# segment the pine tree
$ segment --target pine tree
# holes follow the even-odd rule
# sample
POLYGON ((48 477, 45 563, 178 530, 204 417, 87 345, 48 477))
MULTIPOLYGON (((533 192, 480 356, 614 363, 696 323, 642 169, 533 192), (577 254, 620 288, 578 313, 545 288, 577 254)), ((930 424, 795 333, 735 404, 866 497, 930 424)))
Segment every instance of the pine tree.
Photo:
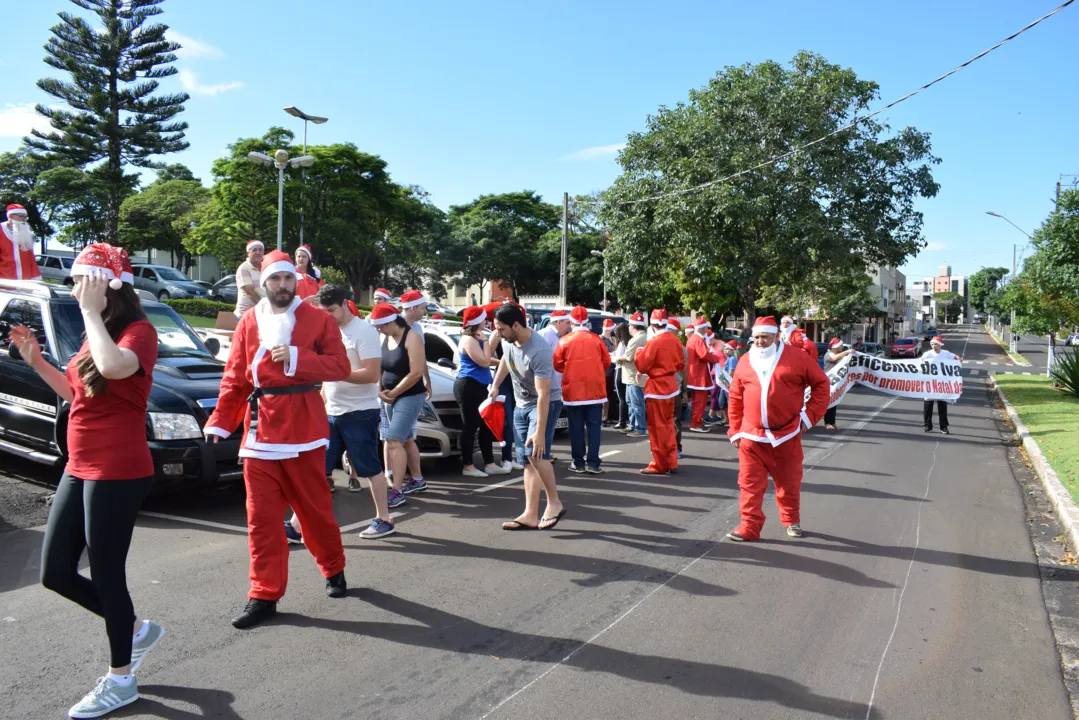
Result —
POLYGON ((52 131, 46 134, 35 130, 26 142, 31 147, 54 156, 59 161, 84 166, 105 159, 100 169, 108 188, 105 242, 116 243, 121 202, 130 191, 122 169, 128 164, 147 168, 162 167, 152 157, 188 148, 183 136, 188 123, 176 120, 189 96, 185 93, 155 95, 161 79, 177 74, 174 52, 181 46, 165 39, 166 24, 146 24, 147 20, 161 13, 161 0, 71 0, 74 4, 97 15, 101 28, 92 27, 86 20, 66 12, 58 13, 62 22, 51 28, 52 35, 45 46, 47 65, 70 75, 70 83, 48 77, 38 81, 37 87, 66 104, 64 110, 37 105, 37 112, 51 119, 52 131))

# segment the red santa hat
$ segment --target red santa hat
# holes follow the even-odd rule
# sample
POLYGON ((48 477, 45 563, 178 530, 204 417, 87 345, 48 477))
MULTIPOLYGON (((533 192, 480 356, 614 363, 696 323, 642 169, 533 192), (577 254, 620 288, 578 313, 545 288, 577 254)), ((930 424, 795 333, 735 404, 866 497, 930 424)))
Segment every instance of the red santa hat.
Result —
POLYGON ((569 319, 569 315, 565 310, 559 309, 555 309, 550 316, 552 322, 555 321, 569 319))
POLYGON ((838 337, 834 337, 829 343, 829 348, 832 349, 839 347, 843 345, 843 341, 838 337))
POLYGON ((383 288, 377 288, 374 293, 373 296, 376 301, 388 301, 392 300, 392 296, 387 289, 383 288))
POLYGON ((709 328, 711 328, 711 323, 704 317, 702 316, 697 318, 695 324, 691 326, 696 328, 698 330, 709 328))
POLYGON ((805 341, 805 337, 801 330, 794 330, 790 335, 788 339, 788 343, 792 345, 802 345, 805 341))
POLYGON ((615 322, 610 318, 606 318, 603 322, 602 329, 611 329, 615 327, 615 322))
POLYGON ((667 323, 667 329, 671 331, 676 333, 681 330, 681 325, 680 321, 676 318, 670 318, 667 323))
POLYGON ((463 311, 462 320, 465 326, 473 326, 485 324, 488 316, 484 308, 479 306, 469 306, 463 311))
POLYGON ((571 322, 575 325, 581 326, 588 323, 588 311, 586 307, 578 305, 571 309, 570 316, 571 322))
POLYGON ((493 319, 494 315, 503 303, 495 301, 496 302, 490 302, 482 306, 483 311, 484 310, 488 317, 493 319))
POLYGON ((758 333, 765 333, 776 334, 778 330, 774 317, 775 316, 765 316, 756 318, 752 330, 752 334, 755 335, 758 333))
POLYGON ((789 321, 793 324, 794 323, 794 319, 792 316, 788 315, 784 315, 783 317, 782 315, 781 321, 789 321))
POLYGON ((27 217, 27 212, 24 206, 17 204, 11 204, 7 206, 6 211, 7 218, 10 220, 12 215, 16 215, 20 214, 27 217))
POLYGON ((651 311, 651 324, 658 327, 666 327, 668 320, 666 309, 658 308, 651 311))
POLYGON ((260 271, 260 283, 264 286, 269 277, 276 273, 287 272, 296 275, 296 271, 295 266, 290 256, 286 253, 280 250, 274 250, 264 256, 260 271))
POLYGON ((382 303, 375 306, 368 317, 368 321, 374 326, 380 326, 393 321, 399 317, 397 309, 393 306, 387 303, 382 303))
POLYGON ((629 324, 633 326, 640 327, 646 327, 647 325, 643 315, 639 312, 631 315, 628 320, 629 324))
POLYGON ((933 345, 943 346, 944 342, 941 336, 935 336, 930 340, 930 344, 933 345))
POLYGON ((696 332, 696 327, 692 320, 686 325, 685 332, 687 336, 692 333, 696 332))
POLYGON ((115 290, 119 290, 124 282, 133 285, 133 275, 126 251, 122 248, 103 243, 96 243, 88 246, 77 256, 70 271, 71 277, 86 276, 104 277, 109 280, 109 287, 115 290))
POLYGON ((253 239, 248 241, 245 248, 248 253, 254 248, 258 248, 265 249, 263 242, 257 239, 253 239))
POLYGON ((738 342, 735 338, 724 343, 728 347, 733 350, 737 350, 738 346, 738 342))
POLYGON ((400 302, 402 308, 405 309, 421 305, 426 304, 426 300, 422 293, 416 290, 409 290, 401 295, 400 302))
POLYGON ((431 316, 432 321, 433 320, 444 320, 444 316, 440 313, 436 313, 431 316))
POLYGON ((297 257, 301 252, 305 254, 310 262, 313 262, 313 255, 311 249, 308 245, 304 244, 299 246, 296 250, 297 257))

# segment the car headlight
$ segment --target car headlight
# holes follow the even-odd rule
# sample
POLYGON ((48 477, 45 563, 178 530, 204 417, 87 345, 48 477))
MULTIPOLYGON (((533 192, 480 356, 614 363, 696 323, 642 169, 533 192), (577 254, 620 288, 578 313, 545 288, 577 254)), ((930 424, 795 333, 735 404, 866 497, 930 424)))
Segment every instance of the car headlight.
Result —
POLYGON ((189 294, 187 290, 181 287, 169 285, 167 289, 171 294, 180 295, 185 295, 189 294))
POLYGON ((194 416, 180 413, 167 413, 149 412, 148 416, 150 421, 153 439, 162 440, 196 439, 202 437, 202 430, 194 416))
POLYGON ((418 421, 434 424, 439 424, 440 422, 434 409, 430 402, 425 402, 418 421))

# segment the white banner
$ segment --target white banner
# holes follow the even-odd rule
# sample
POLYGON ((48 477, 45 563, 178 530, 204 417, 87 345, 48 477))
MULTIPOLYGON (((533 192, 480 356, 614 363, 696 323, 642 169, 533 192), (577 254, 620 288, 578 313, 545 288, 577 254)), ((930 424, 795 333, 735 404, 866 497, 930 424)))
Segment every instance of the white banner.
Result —
MULTIPOLYGON (((843 376, 840 387, 846 386, 839 395, 840 400, 850 384, 855 382, 887 394, 901 397, 931 400, 942 400, 953 404, 961 396, 963 385, 961 360, 955 359, 932 359, 890 360, 859 353, 855 353, 843 359, 849 361, 846 365, 842 363, 831 370, 835 374, 843 364, 843 376)), ((836 404, 836 383, 833 379, 833 395, 832 402, 836 404)))

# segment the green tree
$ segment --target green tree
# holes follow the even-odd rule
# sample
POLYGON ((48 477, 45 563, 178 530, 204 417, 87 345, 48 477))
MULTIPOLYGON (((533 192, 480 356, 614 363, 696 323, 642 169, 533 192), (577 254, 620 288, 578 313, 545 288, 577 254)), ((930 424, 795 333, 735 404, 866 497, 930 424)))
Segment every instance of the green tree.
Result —
POLYGON ((33 197, 40 205, 52 208, 51 221, 61 228, 58 237, 61 241, 75 248, 81 248, 91 243, 104 241, 107 231, 107 208, 115 193, 119 192, 122 199, 132 194, 138 183, 138 176, 134 174, 123 174, 121 186, 113 185, 105 168, 101 167, 88 171, 73 166, 60 166, 44 171, 38 178, 38 183, 33 192, 33 197))
POLYGON ((174 53, 181 45, 165 40, 166 25, 146 22, 161 13, 161 0, 71 0, 75 5, 94 14, 100 27, 94 27, 84 19, 67 12, 59 12, 61 22, 51 28, 52 36, 45 45, 47 65, 70 76, 69 82, 47 77, 38 81, 38 88, 62 103, 63 107, 37 106, 37 112, 50 119, 52 130, 46 134, 36 130, 27 142, 30 147, 57 157, 62 161, 82 167, 105 159, 98 177, 107 191, 103 240, 116 243, 121 204, 129 187, 124 171, 126 165, 148 168, 157 166, 152 157, 188 148, 183 136, 188 124, 176 119, 188 97, 187 93, 157 94, 159 80, 176 74, 174 53))
POLYGON ((872 265, 899 265, 923 246, 921 214, 913 208, 917 198, 934 196, 938 189, 929 167, 939 161, 932 155, 928 135, 909 127, 887 137, 889 127, 871 119, 839 131, 858 116, 864 116, 878 95, 878 85, 804 50, 786 67, 772 61, 723 69, 705 88, 691 91, 687 102, 649 116, 646 131, 631 134, 619 158, 623 173, 606 193, 601 215, 612 234, 613 279, 618 291, 658 298, 675 289, 715 306, 725 304, 733 292, 752 316, 763 288, 771 286, 795 291, 814 267, 844 268, 863 273, 872 265))
POLYGON ((1003 291, 1004 279, 1009 273, 1008 269, 1003 267, 989 268, 983 267, 968 278, 968 284, 969 304, 978 312, 997 316, 1001 315, 1000 301, 1003 291))
POLYGON ((43 173, 55 165, 39 155, 24 150, 0 153, 0 209, 5 208, 10 204, 21 204, 27 209, 28 220, 35 234, 41 238, 48 238, 56 231, 52 224, 61 208, 49 202, 50 198, 41 196, 38 191, 43 173))
POLYGON ((168 252, 182 264, 182 270, 187 271, 195 262, 190 250, 190 235, 202 216, 202 206, 210 202, 210 192, 196 180, 171 179, 163 181, 159 179, 140 192, 127 198, 121 205, 119 236, 121 243, 130 250, 153 249, 168 252))
POLYGON ((833 335, 843 335, 865 321, 872 320, 884 312, 880 305, 880 299, 873 296, 869 291, 872 280, 867 274, 858 272, 855 268, 842 266, 835 268, 825 266, 813 268, 795 289, 772 286, 763 289, 759 301, 760 306, 774 309, 775 313, 790 314, 797 317, 806 310, 813 310, 815 318, 823 320, 825 331, 833 335))
POLYGON ((446 213, 431 203, 429 194, 419 186, 412 186, 404 192, 385 238, 383 261, 382 285, 397 294, 409 288, 423 289, 433 298, 443 298, 447 295, 446 280, 460 273, 465 262, 462 251, 463 247, 450 233, 446 213))
POLYGON ((941 291, 933 294, 933 299, 937 302, 938 308, 943 308, 944 312, 945 322, 952 323, 957 322, 962 309, 963 296, 951 291, 941 291))
POLYGON ((154 183, 162 183, 171 180, 193 180, 201 182, 186 165, 179 163, 174 164, 169 164, 162 167, 158 170, 154 183))

